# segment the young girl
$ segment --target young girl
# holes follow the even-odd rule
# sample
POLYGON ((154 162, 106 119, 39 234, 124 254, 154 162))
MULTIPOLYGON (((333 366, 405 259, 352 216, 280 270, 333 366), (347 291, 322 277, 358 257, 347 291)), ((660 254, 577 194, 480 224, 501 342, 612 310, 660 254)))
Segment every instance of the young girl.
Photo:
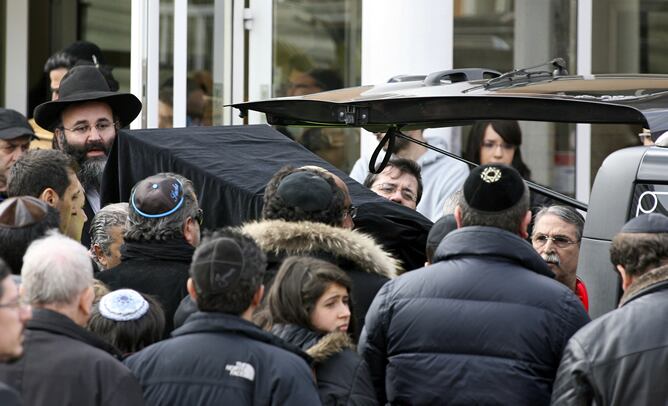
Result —
POLYGON ((343 271, 333 264, 318 259, 307 257, 290 257, 285 259, 278 272, 268 294, 266 303, 270 321, 270 329, 274 334, 306 351, 314 359, 314 368, 320 396, 324 405, 376 405, 377 401, 366 364, 356 352, 348 331, 352 331, 350 300, 351 280, 343 271))
POLYGON ((493 121, 479 121, 472 127, 470 132, 465 153, 465 158, 473 162, 481 164, 500 163, 512 166, 517 170, 524 179, 530 180, 531 171, 523 161, 521 155, 520 146, 522 143, 522 135, 521 130, 517 121, 507 120, 497 120, 493 121))

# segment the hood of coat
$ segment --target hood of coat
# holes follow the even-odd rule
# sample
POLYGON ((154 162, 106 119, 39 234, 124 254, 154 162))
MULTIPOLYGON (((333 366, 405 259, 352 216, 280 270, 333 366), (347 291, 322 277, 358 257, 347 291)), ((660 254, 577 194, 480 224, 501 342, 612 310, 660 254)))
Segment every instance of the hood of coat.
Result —
POLYGON ((301 348, 312 358, 315 364, 321 363, 335 355, 347 349, 356 351, 355 345, 350 337, 347 333, 339 331, 330 333, 323 335, 302 327, 291 324, 277 324, 272 327, 271 332, 282 339, 301 348))
POLYGON ((283 254, 290 255, 308 255, 312 253, 323 252, 331 254, 336 257, 350 261, 356 264, 360 270, 381 275, 390 278, 395 277, 400 269, 399 261, 383 250, 372 237, 357 231, 334 227, 325 224, 309 222, 289 222, 281 220, 265 220, 259 222, 249 223, 242 227, 243 231, 251 236, 258 244, 263 251, 277 255, 283 254))
POLYGON ((620 301, 619 307, 621 307, 633 300, 647 294, 668 288, 668 264, 649 271, 634 279, 632 283, 624 293, 620 301))
POLYGON ((481 256, 492 256, 501 257, 518 264, 539 274, 554 278, 554 274, 549 268, 546 263, 528 242, 516 235, 498 228, 481 226, 468 226, 453 231, 446 236, 437 247, 433 262, 451 259, 455 257, 468 255, 481 256))

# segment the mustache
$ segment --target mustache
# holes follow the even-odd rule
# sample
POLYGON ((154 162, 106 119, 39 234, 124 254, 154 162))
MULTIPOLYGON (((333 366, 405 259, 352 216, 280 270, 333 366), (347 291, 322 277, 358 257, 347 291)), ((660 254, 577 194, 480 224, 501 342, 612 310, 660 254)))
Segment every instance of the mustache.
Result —
POLYGON ((547 263, 551 263, 560 266, 560 260, 559 256, 555 253, 545 253, 541 255, 542 259, 547 263))

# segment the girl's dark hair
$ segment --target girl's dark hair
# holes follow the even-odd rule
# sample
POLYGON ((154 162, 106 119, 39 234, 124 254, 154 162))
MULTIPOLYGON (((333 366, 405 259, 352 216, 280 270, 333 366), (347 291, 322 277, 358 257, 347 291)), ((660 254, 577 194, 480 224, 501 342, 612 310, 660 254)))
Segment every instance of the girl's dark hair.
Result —
POLYGON ((136 352, 162 339, 165 326, 165 317, 164 312, 159 302, 151 296, 140 293, 149 304, 149 309, 143 316, 135 320, 125 321, 116 321, 106 318, 99 313, 99 302, 94 304, 92 313, 87 325, 87 329, 98 335, 106 342, 114 346, 125 356, 136 352))
POLYGON ((520 174, 525 180, 530 180, 531 172, 527 165, 523 162, 519 146, 522 144, 522 135, 520 127, 517 121, 513 120, 488 120, 475 122, 470 131, 464 157, 468 160, 480 164, 480 151, 483 141, 486 128, 490 125, 502 138, 506 142, 516 147, 513 158, 512 165, 520 174))
MULTIPOLYGON (((350 293, 352 282, 348 275, 337 266, 331 263, 311 257, 301 257, 293 256, 284 260, 268 293, 266 304, 271 324, 293 324, 313 330, 310 320, 310 315, 318 300, 330 285, 334 283, 341 285, 350 293)), ((354 331, 352 318, 348 331, 354 331)), ((352 315, 352 304, 350 303, 352 315)))

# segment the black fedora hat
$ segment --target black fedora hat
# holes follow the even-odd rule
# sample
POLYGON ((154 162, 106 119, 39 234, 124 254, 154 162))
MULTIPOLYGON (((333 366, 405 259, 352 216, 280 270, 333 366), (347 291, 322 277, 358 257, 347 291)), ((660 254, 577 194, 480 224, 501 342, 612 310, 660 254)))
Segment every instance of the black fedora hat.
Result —
POLYGON ((74 67, 64 76, 59 89, 60 96, 58 100, 46 102, 37 106, 34 111, 34 117, 37 124, 52 132, 59 122, 62 111, 72 105, 93 101, 107 103, 118 118, 122 127, 127 126, 141 111, 142 105, 139 99, 131 93, 120 93, 111 91, 104 77, 97 67, 90 65, 80 65, 74 67))

